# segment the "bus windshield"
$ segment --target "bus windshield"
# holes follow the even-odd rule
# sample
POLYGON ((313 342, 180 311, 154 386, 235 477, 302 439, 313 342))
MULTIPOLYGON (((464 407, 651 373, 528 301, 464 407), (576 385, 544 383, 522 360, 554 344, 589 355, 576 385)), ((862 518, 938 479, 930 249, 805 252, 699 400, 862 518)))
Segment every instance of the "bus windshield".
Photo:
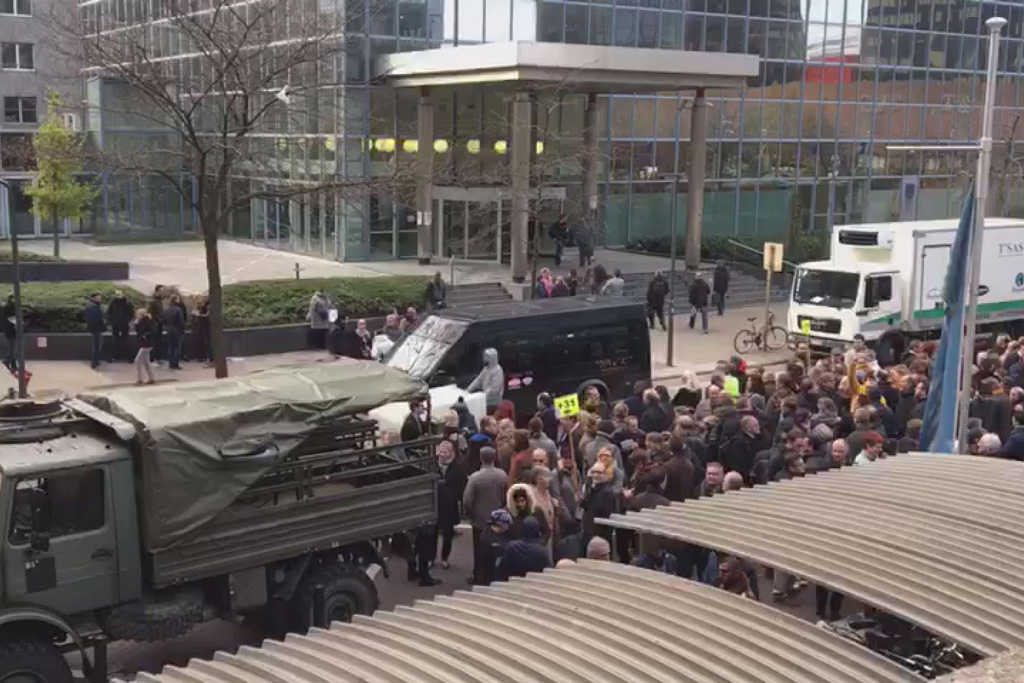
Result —
POLYGON ((793 301, 797 303, 818 305, 836 308, 851 308, 855 305, 858 294, 860 278, 860 273, 804 269, 798 269, 793 292, 793 301))
POLYGON ((469 323, 434 316, 430 316, 423 320, 408 334, 396 343, 386 359, 386 365, 403 371, 417 379, 428 380, 446 354, 462 336, 469 323))

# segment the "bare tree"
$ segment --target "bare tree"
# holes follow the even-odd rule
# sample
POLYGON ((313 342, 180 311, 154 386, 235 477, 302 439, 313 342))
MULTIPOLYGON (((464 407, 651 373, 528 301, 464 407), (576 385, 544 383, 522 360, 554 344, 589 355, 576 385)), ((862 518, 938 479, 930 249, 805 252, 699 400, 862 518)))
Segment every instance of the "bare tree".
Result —
MULTIPOLYGON (((235 0, 161 0, 150 3, 116 2, 105 16, 89 12, 101 4, 82 6, 82 16, 54 16, 53 26, 67 37, 59 43, 75 51, 87 74, 109 85, 99 102, 90 102, 109 122, 106 127, 130 132, 104 135, 103 144, 94 150, 98 167, 118 179, 158 180, 180 197, 186 210, 195 215, 204 246, 208 280, 212 355, 218 378, 226 375, 218 237, 227 230, 233 215, 256 199, 318 202, 320 197, 338 198, 339 205, 368 192, 372 180, 365 176, 346 177, 340 160, 347 117, 339 87, 345 70, 343 0, 282 0, 240 3, 235 0)), ((372 181, 375 192, 394 178, 377 176, 372 181)))

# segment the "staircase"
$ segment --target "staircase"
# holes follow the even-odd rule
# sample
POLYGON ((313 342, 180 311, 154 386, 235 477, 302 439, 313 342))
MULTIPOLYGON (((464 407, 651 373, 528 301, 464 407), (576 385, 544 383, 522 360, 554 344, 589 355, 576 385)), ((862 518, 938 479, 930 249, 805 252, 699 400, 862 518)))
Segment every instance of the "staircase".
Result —
MULTIPOLYGON (((726 299, 726 306, 731 308, 761 305, 765 299, 765 283, 763 278, 758 278, 738 269, 730 269, 730 284, 726 299)), ((652 272, 622 274, 625 282, 625 296, 645 300, 648 284, 654 273, 652 272)), ((773 302, 788 300, 790 278, 788 274, 774 274, 771 298, 773 302)), ((677 301, 685 301, 691 278, 681 270, 676 272, 675 283, 677 301)), ((711 286, 714 264, 702 264, 701 272, 707 282, 711 286)), ((663 271, 667 279, 668 271, 663 271)))
POLYGON ((452 286, 448 287, 446 301, 448 307, 453 308, 475 306, 498 303, 504 303, 511 301, 512 297, 499 282, 483 283, 452 286))

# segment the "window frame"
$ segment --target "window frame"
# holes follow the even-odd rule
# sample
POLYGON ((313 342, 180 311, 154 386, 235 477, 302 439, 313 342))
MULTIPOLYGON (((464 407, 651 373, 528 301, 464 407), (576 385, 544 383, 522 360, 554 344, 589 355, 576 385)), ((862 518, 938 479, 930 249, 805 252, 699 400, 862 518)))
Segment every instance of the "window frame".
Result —
MULTIPOLYGON (((99 509, 101 516, 99 524, 70 532, 55 534, 53 528, 53 520, 51 511, 51 528, 48 532, 47 536, 50 541, 72 539, 99 532, 108 527, 110 520, 107 507, 107 490, 109 486, 107 468, 99 466, 72 469, 41 476, 26 476, 18 477, 14 484, 15 492, 23 482, 32 481, 38 482, 43 479, 51 479, 69 475, 77 475, 83 477, 94 477, 99 486, 97 499, 100 503, 99 509)), ((6 543, 13 548, 19 548, 27 546, 31 541, 31 534, 24 539, 16 538, 17 524, 18 517, 16 511, 19 502, 12 496, 10 523, 5 533, 6 537, 6 543)))
POLYGON ((35 71, 34 43, 18 42, 0 42, 0 70, 15 71, 35 71), (15 66, 5 66, 2 60, 2 51, 8 46, 14 46, 15 66), (28 48, 28 53, 30 57, 31 66, 27 67, 23 65, 22 52, 23 48, 28 48))
POLYGON ((32 0, 0 0, 0 2, 10 1, 13 11, 11 12, 2 11, 4 6, 0 5, 0 16, 32 17, 32 0), (25 7, 27 5, 27 11, 22 11, 25 7))
POLYGON ((38 98, 34 96, 6 95, 3 98, 3 123, 8 124, 34 125, 39 123, 38 116, 38 98), (14 120, 8 119, 8 104, 11 100, 16 102, 17 115, 14 120), (32 121, 25 120, 25 102, 31 101, 32 121))

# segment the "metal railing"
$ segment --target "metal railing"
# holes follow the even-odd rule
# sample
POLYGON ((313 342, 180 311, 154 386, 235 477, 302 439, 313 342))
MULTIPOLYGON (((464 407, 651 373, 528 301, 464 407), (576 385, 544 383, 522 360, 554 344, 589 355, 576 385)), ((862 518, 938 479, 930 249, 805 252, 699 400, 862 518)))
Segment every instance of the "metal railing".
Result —
MULTIPOLYGON (((732 239, 725 240, 732 245, 741 248, 757 255, 763 257, 763 252, 755 248, 732 239)), ((795 271, 797 264, 786 260, 782 260, 783 265, 795 271)))

